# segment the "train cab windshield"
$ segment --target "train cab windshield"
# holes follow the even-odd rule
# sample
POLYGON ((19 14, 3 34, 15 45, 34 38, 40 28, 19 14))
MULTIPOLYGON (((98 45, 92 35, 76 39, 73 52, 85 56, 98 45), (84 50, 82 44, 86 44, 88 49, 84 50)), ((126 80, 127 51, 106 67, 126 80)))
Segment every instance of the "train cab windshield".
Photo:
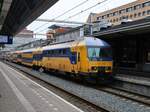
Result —
POLYGON ((100 61, 98 60, 103 61, 107 61, 112 60, 112 51, 110 47, 103 48, 97 47, 89 47, 88 50, 88 57, 90 61, 100 61))

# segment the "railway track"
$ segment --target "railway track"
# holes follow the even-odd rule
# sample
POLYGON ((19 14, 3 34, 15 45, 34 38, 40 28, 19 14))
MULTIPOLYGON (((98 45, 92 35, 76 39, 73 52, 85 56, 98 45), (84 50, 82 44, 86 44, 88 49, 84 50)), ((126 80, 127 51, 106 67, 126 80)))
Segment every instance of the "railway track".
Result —
POLYGON ((133 93, 123 90, 113 87, 104 87, 106 88, 102 87, 103 88, 97 87, 98 90, 103 91, 109 93, 113 95, 119 96, 119 97, 124 99, 125 100, 131 100, 138 103, 145 105, 150 106, 150 98, 148 97, 133 93))
MULTIPOLYGON (((21 70, 19 70, 19 72, 21 71, 24 75, 37 82, 38 83, 51 91, 52 91, 58 95, 62 97, 66 100, 70 102, 76 106, 82 109, 83 111, 88 112, 109 112, 109 109, 100 107, 84 99, 83 99, 80 97, 58 87, 52 84, 46 82, 41 79, 38 78, 27 74, 30 74, 25 71, 21 70)), ((92 87, 90 88, 94 88, 100 91, 102 91, 106 93, 108 93, 112 95, 116 96, 125 101, 133 101, 133 102, 138 104, 142 106, 146 106, 150 107, 150 101, 149 97, 147 97, 140 95, 129 92, 112 87, 92 87)), ((16 69, 15 66, 13 66, 9 64, 10 66, 17 70, 18 70, 18 68, 16 69)))

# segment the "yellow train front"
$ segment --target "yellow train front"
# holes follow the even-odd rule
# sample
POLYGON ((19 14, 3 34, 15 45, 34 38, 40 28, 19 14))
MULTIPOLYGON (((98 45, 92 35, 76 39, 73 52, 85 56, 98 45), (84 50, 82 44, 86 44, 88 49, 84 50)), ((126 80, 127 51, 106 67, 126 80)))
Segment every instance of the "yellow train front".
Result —
POLYGON ((43 51, 42 66, 44 69, 58 71, 64 72, 68 74, 72 75, 76 77, 87 79, 101 79, 110 78, 112 75, 112 71, 113 63, 111 49, 110 45, 104 41, 93 37, 85 37, 81 40, 80 40, 72 42, 56 44, 47 46, 42 48, 43 51))

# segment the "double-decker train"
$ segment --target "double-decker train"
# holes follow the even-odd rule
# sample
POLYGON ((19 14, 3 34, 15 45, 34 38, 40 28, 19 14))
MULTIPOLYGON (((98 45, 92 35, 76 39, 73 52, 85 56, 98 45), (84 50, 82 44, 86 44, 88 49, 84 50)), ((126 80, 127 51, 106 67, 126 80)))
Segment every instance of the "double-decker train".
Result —
POLYGON ((83 37, 85 38, 79 40, 67 42, 58 43, 54 43, 43 47, 34 48, 23 50, 10 52, 9 55, 10 60, 16 63, 18 63, 35 68, 39 68, 40 71, 46 70, 53 71, 57 72, 57 71, 66 73, 68 75, 72 75, 76 77, 83 78, 102 79, 106 77, 108 77, 108 78, 112 76, 112 68, 113 66, 112 53, 110 45, 106 42, 100 39, 92 37, 83 37))

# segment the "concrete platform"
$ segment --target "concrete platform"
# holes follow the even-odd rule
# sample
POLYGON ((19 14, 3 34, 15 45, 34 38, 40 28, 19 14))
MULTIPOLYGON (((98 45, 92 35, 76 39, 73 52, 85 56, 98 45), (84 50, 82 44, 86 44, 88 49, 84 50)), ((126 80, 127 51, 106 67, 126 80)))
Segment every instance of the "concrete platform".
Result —
POLYGON ((0 112, 83 112, 83 111, 66 101, 52 92, 50 91, 38 84, 26 77, 17 71, 11 68, 5 64, 1 62, 0 63, 0 112))

